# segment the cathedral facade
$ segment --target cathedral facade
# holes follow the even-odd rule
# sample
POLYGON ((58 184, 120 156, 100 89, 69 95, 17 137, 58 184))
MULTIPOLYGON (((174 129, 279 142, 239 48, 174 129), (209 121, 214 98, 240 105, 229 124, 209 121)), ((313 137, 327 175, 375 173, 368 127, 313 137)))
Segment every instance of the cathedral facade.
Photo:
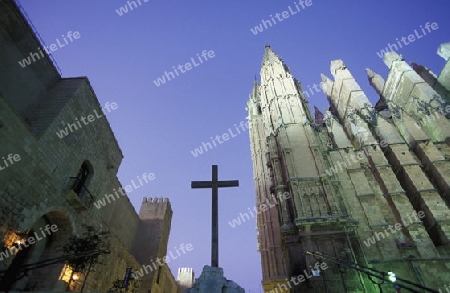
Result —
POLYGON ((316 108, 313 116, 306 100, 308 93, 292 75, 283 60, 266 45, 261 71, 261 81, 254 83, 248 102, 248 114, 257 208, 261 211, 257 218, 258 239, 262 270, 264 292, 393 292, 396 285, 398 290, 410 288, 423 292, 420 286, 437 290, 447 284, 450 279, 450 144, 450 42, 439 46, 438 52, 447 62, 440 75, 436 76, 425 67, 415 64, 411 67, 395 52, 386 53, 383 60, 390 70, 386 80, 371 70, 367 70, 369 82, 380 98, 374 107, 341 59, 330 62, 333 80, 323 75, 321 87, 331 106, 324 115, 316 108), (270 206, 265 203, 275 200, 279 204, 270 206))
POLYGON ((167 243, 170 231, 172 212, 168 199, 156 198, 145 198, 139 214, 135 211, 126 193, 156 178, 153 173, 139 174, 133 182, 122 186, 116 175, 123 156, 106 116, 114 114, 121 106, 111 100, 101 106, 87 77, 63 78, 49 56, 18 5, 12 0, 0 1, 0 142, 0 291, 120 292, 126 287, 129 292, 177 292, 177 284, 167 265, 160 264, 139 278, 133 278, 132 273, 167 253, 167 243), (28 57, 32 62, 24 67, 19 62, 28 57))

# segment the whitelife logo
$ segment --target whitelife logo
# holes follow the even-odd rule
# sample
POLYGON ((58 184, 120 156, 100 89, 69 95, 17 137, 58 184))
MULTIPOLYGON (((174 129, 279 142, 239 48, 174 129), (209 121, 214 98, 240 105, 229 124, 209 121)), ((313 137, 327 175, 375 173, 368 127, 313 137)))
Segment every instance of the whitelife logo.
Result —
MULTIPOLYGON (((192 66, 193 64, 195 68, 204 62, 209 61, 208 57, 212 59, 213 58, 215 57, 215 53, 211 50, 207 52, 208 51, 204 50, 201 55, 203 57, 204 61, 202 59, 199 54, 196 54, 197 58, 200 63, 196 63, 196 62, 193 56, 191 59, 192 63, 188 62, 183 65, 179 64, 177 68, 181 73, 185 73, 193 68, 192 66)), ((174 75, 174 73, 170 71, 169 72, 165 71, 163 76, 162 77, 158 77, 157 80, 153 80, 153 81, 158 88, 161 85, 166 83, 166 78, 167 76, 167 81, 171 81, 170 80, 175 78, 175 74, 178 76, 180 75, 174 65, 173 67, 175 73, 174 75)))
POLYGON ((140 185, 136 185, 133 178, 130 185, 126 185, 125 188, 120 187, 116 190, 114 187, 114 195, 112 194, 105 194, 104 198, 99 200, 96 202, 94 202, 94 206, 98 209, 99 209, 107 205, 107 203, 111 203, 111 198, 113 202, 114 201, 119 198, 120 198, 120 195, 125 196, 127 196, 126 195, 125 191, 130 194, 133 190, 140 188, 145 184, 141 181, 143 180, 144 180, 146 184, 155 179, 155 174, 153 173, 146 173, 142 174, 142 180, 140 176, 137 176, 138 182, 139 180, 140 185), (113 196, 115 195, 116 197, 113 196))
POLYGON ((323 262, 322 263, 316 262, 314 266, 314 269, 310 264, 309 268, 310 267, 311 274, 306 270, 302 271, 305 273, 297 276, 292 276, 290 280, 283 284, 278 284, 276 288, 269 291, 267 292, 270 293, 279 293, 288 292, 290 291, 288 290, 293 288, 292 283, 295 287, 296 286, 314 277, 320 276, 322 270, 323 271, 324 271, 329 268, 327 263, 323 262))
MULTIPOLYGON (((130 11, 130 12, 136 8, 138 8, 136 1, 131 1, 127 1, 127 5, 122 6, 124 7, 120 7, 120 8, 115 10, 119 16, 121 16, 129 12, 130 11), (128 9, 129 7, 130 9, 129 11, 128 9), (134 9, 133 6, 134 5, 134 9)), ((139 3, 139 7, 142 6, 141 0, 138 0, 137 1, 139 3)), ((142 0, 145 3, 149 2, 149 0, 142 0)))
MULTIPOLYGON (((221 136, 217 135, 216 134, 215 138, 211 137, 210 136, 212 144, 213 142, 214 147, 217 147, 216 140, 220 145, 231 138, 229 137, 233 138, 237 136, 239 134, 241 134, 241 132, 236 124, 234 124, 237 134, 233 133, 233 132, 230 127, 227 132, 223 133, 221 136), (222 137, 223 141, 220 141, 222 137), (229 136, 228 133, 230 134, 229 136)), ((197 157, 205 152, 208 152, 208 146, 210 151, 213 147, 210 142, 202 142, 202 145, 201 145, 193 151, 191 151, 191 154, 195 157, 197 157)), ((238 124, 241 129, 243 133, 244 132, 249 129, 249 126, 248 121, 242 121, 238 124)))
MULTIPOLYGON (((62 35, 64 41, 63 45, 57 37, 56 41, 57 45, 53 43, 49 46, 44 46, 44 50, 48 55, 52 52, 54 52, 60 48, 64 47, 69 44, 69 43, 66 38, 66 37, 70 40, 70 44, 71 43, 75 40, 79 39, 81 37, 80 32, 76 31, 72 33, 72 31, 68 31, 70 32, 67 32, 66 36, 62 35), (48 47, 50 48, 50 52, 49 53, 48 47)), ((31 65, 32 61, 35 62, 39 60, 44 57, 44 52, 43 54, 42 48, 38 47, 39 52, 30 52, 29 57, 18 62, 21 67, 24 68, 29 65, 31 65)))
MULTIPOLYGON (((291 197, 290 193, 288 192, 283 193, 279 192, 277 196, 279 198, 278 199, 272 195, 273 203, 270 202, 269 198, 266 198, 264 203, 262 203, 258 206, 253 207, 253 209, 248 208, 248 210, 252 218, 255 218, 255 214, 257 215, 279 205, 279 201, 281 203, 291 197), (252 212, 254 211, 255 213, 252 212)), ((228 222, 231 227, 234 228, 240 225, 248 220, 250 220, 250 218, 249 214, 245 212, 246 213, 240 213, 238 217, 228 222)))
POLYGON ((2 168, 2 164, 0 162, 0 171, 4 170, 5 169, 10 166, 11 166, 15 163, 20 161, 21 159, 20 155, 18 154, 9 154, 5 160, 5 157, 2 157, 3 162, 4 166, 2 168), (9 164, 8 162, 9 160, 9 164))
POLYGON ((30 236, 27 240, 23 241, 18 241, 18 242, 14 244, 13 248, 10 248, 0 252, 0 260, 2 260, 8 258, 11 254, 11 256, 15 254, 19 251, 24 247, 28 247, 31 245, 36 243, 36 242, 46 238, 48 236, 58 231, 58 228, 56 224, 52 224, 52 225, 47 224, 44 228, 44 230, 48 233, 45 233, 40 227, 40 233, 42 236, 41 238, 36 230, 34 233, 34 237, 30 236))
POLYGON ((439 28, 438 24, 435 22, 431 23, 427 22, 424 29, 421 24, 420 26, 422 34, 422 36, 417 30, 416 28, 413 33, 414 34, 410 34, 406 37, 402 36, 401 41, 397 38, 396 39, 398 46, 394 43, 395 44, 388 43, 387 47, 377 52, 378 57, 381 58, 388 52, 393 51, 398 51, 400 46, 401 49, 403 47, 402 42, 404 46, 406 46, 415 41, 422 38, 427 35, 427 30, 429 34, 430 33, 435 30, 439 28))
POLYGON ((372 237, 367 238, 367 240, 363 240, 364 244, 368 247, 374 244, 382 239, 384 239, 389 236, 389 232, 385 229, 389 229, 392 234, 396 233, 396 232, 401 230, 404 227, 406 227, 415 222, 421 222, 421 219, 425 217, 426 216, 424 212, 423 211, 419 211, 419 212, 414 211, 411 215, 408 216, 409 224, 408 221, 401 223, 397 223, 394 225, 388 225, 388 227, 384 229, 384 233, 382 232, 375 232, 372 237))
MULTIPOLYGON (((56 134, 60 139, 61 139, 69 135, 69 129, 71 133, 79 129, 84 125, 85 126, 99 118, 100 118, 104 117, 96 111, 98 110, 93 110, 94 114, 90 114, 86 117, 82 116, 79 121, 76 117, 73 124, 69 123, 67 125, 64 129, 59 130, 56 134), (80 123, 83 122, 83 125, 80 123)), ((106 110, 107 108, 107 113, 111 113, 110 112, 117 109, 118 107, 117 103, 113 102, 111 103, 107 102, 105 105, 106 110)), ((105 111, 101 108, 103 114, 106 115, 105 111)), ((65 121, 61 123, 65 124, 65 121)))
MULTIPOLYGON (((283 20, 288 18, 300 12, 313 4, 311 0, 300 0, 297 2, 299 3, 295 2, 294 3, 296 10, 297 11, 293 10, 291 6, 287 6, 289 11, 284 11, 281 13, 276 13, 275 16, 279 22, 282 22, 283 20), (299 6, 300 4, 301 8, 299 6)), ((269 20, 264 20, 263 18, 262 23, 258 26, 253 27, 255 28, 250 29, 253 34, 256 35, 263 32, 265 27, 266 30, 274 25, 278 24, 272 15, 270 15, 271 21, 269 20)))
MULTIPOLYGON (((136 280, 143 277, 144 275, 144 270, 146 275, 147 274, 152 271, 157 269, 160 266, 162 266, 168 263, 172 260, 176 259, 182 255, 176 246, 175 248, 174 246, 176 253, 177 257, 171 251, 162 258, 156 258, 156 264, 154 260, 152 260, 151 264, 146 265, 144 264, 141 269, 137 271, 132 273, 133 278, 136 280)), ((186 244, 186 246, 183 242, 178 248, 182 251, 183 255, 187 253, 188 252, 193 250, 193 247, 191 243, 186 244)))

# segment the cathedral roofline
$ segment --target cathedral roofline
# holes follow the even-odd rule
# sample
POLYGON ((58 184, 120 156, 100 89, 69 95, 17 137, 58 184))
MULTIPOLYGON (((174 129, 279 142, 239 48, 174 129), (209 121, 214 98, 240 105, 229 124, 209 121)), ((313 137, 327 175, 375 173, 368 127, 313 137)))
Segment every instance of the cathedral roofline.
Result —
POLYGON ((266 45, 265 48, 265 52, 262 63, 262 66, 264 66, 264 63, 269 62, 276 61, 280 62, 284 64, 282 59, 274 52, 270 46, 271 45, 266 45))

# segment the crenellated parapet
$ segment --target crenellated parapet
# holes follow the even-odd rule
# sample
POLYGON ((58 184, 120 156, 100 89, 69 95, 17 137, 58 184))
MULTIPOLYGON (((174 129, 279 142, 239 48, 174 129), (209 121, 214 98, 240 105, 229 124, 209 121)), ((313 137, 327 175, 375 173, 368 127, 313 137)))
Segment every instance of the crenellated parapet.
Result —
POLYGON ((166 204, 170 203, 169 198, 157 197, 144 197, 142 203, 153 204, 166 204))
POLYGON ((178 273, 191 273, 193 272, 193 268, 183 267, 182 268, 178 268, 178 273))
POLYGON ((144 197, 141 206, 139 213, 139 217, 144 220, 147 219, 171 219, 172 215, 172 210, 169 198, 157 197, 144 197))

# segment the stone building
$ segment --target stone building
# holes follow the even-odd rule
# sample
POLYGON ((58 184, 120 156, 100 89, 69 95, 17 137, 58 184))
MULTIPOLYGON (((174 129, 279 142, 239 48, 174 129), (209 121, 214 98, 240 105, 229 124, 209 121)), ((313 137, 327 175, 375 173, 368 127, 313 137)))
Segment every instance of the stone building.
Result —
MULTIPOLYGON (((113 284, 121 286, 128 268, 128 275, 151 261, 153 257, 166 254, 172 213, 168 199, 144 199, 139 215, 134 209, 124 191, 133 187, 127 183, 123 188, 116 175, 123 156, 105 115, 121 107, 112 101, 101 106, 87 77, 62 78, 34 31, 15 2, 11 0, 0 1, 0 114, 0 291, 15 290, 30 290, 102 292, 114 291, 113 284), (18 62, 29 56, 30 65, 23 66, 18 62)), ((166 264, 155 272, 137 280, 129 279, 129 292, 177 292, 176 282, 166 264)), ((153 179, 144 174, 133 181, 133 186, 146 184, 153 179)))
POLYGON ((194 272, 192 268, 178 268, 177 281, 179 288, 178 293, 183 293, 185 289, 190 288, 193 286, 194 282, 194 272))
POLYGON ((374 107, 341 59, 330 62, 334 80, 322 75, 322 89, 330 104, 330 108, 324 115, 317 109, 313 118, 306 99, 308 93, 292 75, 284 62, 267 45, 262 63, 260 83, 255 82, 248 102, 251 147, 258 213, 257 220, 259 249, 261 256, 264 292, 390 292, 394 291, 392 283, 368 276, 365 272, 393 272, 396 276, 436 290, 447 284, 450 277, 450 209, 450 139, 450 94, 450 42, 440 46, 438 52, 447 62, 440 75, 436 76, 425 67, 415 64, 411 67, 395 52, 386 53, 383 60, 390 70, 386 80, 367 69, 370 83, 381 98, 374 107), (355 264, 367 267, 372 270, 362 272, 354 269, 355 264), (318 251, 322 253, 314 258, 311 254, 318 251))
MULTIPOLYGON (((172 215, 173 213, 168 199, 157 198, 153 199, 149 198, 148 200, 144 198, 139 214, 141 221, 141 233, 137 235, 135 248, 137 259, 148 260, 142 265, 147 267, 148 273, 144 273, 143 282, 151 284, 151 293, 165 293, 167 292, 174 293, 178 291, 178 285, 167 264, 160 265, 161 261, 158 264, 157 260, 174 255, 174 252, 168 252, 167 246, 170 232, 172 215)), ((147 290, 141 290, 142 293, 147 293, 147 290)))

